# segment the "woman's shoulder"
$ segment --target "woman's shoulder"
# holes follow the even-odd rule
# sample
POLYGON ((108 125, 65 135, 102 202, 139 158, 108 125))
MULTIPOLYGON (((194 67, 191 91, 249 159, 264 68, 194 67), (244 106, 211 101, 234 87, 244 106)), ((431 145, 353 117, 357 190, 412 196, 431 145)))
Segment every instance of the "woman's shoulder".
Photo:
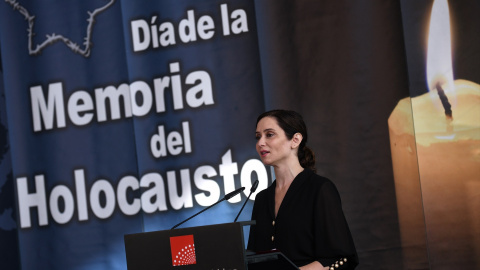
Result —
POLYGON ((327 191, 337 191, 337 189, 333 181, 332 181, 328 178, 320 175, 316 173, 309 169, 305 169, 305 179, 308 184, 308 185, 317 190, 319 189, 327 191))
POLYGON ((305 174, 302 176, 309 182, 314 184, 318 184, 333 183, 329 178, 320 175, 310 169, 303 169, 305 170, 301 173, 305 174))

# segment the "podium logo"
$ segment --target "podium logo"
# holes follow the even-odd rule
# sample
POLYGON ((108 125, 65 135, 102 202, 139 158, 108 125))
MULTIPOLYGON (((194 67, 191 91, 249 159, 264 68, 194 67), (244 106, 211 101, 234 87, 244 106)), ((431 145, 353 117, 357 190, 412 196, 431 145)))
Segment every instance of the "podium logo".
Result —
POLYGON ((196 259, 194 241, 193 235, 186 235, 183 236, 170 237, 171 250, 172 258, 172 265, 174 266, 189 265, 196 264, 196 259))

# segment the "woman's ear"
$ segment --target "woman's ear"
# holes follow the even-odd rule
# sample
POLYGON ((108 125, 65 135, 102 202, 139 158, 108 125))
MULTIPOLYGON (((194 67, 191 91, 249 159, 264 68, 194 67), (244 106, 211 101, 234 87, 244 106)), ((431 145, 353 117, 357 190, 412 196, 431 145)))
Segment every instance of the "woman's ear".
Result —
POLYGON ((292 148, 297 148, 299 146, 303 139, 303 137, 301 133, 298 132, 294 134, 292 140, 292 148))

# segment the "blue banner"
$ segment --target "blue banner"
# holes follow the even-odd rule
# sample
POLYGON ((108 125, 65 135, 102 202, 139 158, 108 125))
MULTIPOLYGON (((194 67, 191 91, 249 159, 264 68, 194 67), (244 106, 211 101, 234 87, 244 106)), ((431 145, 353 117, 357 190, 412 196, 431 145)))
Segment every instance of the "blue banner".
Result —
MULTIPOLYGON (((233 221, 254 180, 259 178, 261 191, 270 183, 266 168, 256 157, 253 135, 255 118, 264 108, 260 63, 253 1, 50 1, 44 2, 11 0, 0 4, 2 66, 13 181, 15 185, 14 197, 21 269, 126 269, 123 235, 131 233, 167 229, 184 219, 221 199, 226 194, 242 186, 246 187, 246 191, 183 226, 192 226, 233 221)), ((249 218, 249 210, 239 220, 249 218)))

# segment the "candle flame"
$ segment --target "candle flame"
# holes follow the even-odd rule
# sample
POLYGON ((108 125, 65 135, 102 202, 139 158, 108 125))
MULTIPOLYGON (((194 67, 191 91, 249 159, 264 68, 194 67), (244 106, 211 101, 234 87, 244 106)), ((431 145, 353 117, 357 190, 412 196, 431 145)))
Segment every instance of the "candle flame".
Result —
POLYGON ((441 84, 446 94, 454 91, 453 83, 452 52, 451 43, 450 20, 448 4, 447 0, 435 0, 433 4, 430 22, 428 39, 427 62, 427 81, 429 90, 432 96, 436 93, 435 89, 437 84, 441 84))

